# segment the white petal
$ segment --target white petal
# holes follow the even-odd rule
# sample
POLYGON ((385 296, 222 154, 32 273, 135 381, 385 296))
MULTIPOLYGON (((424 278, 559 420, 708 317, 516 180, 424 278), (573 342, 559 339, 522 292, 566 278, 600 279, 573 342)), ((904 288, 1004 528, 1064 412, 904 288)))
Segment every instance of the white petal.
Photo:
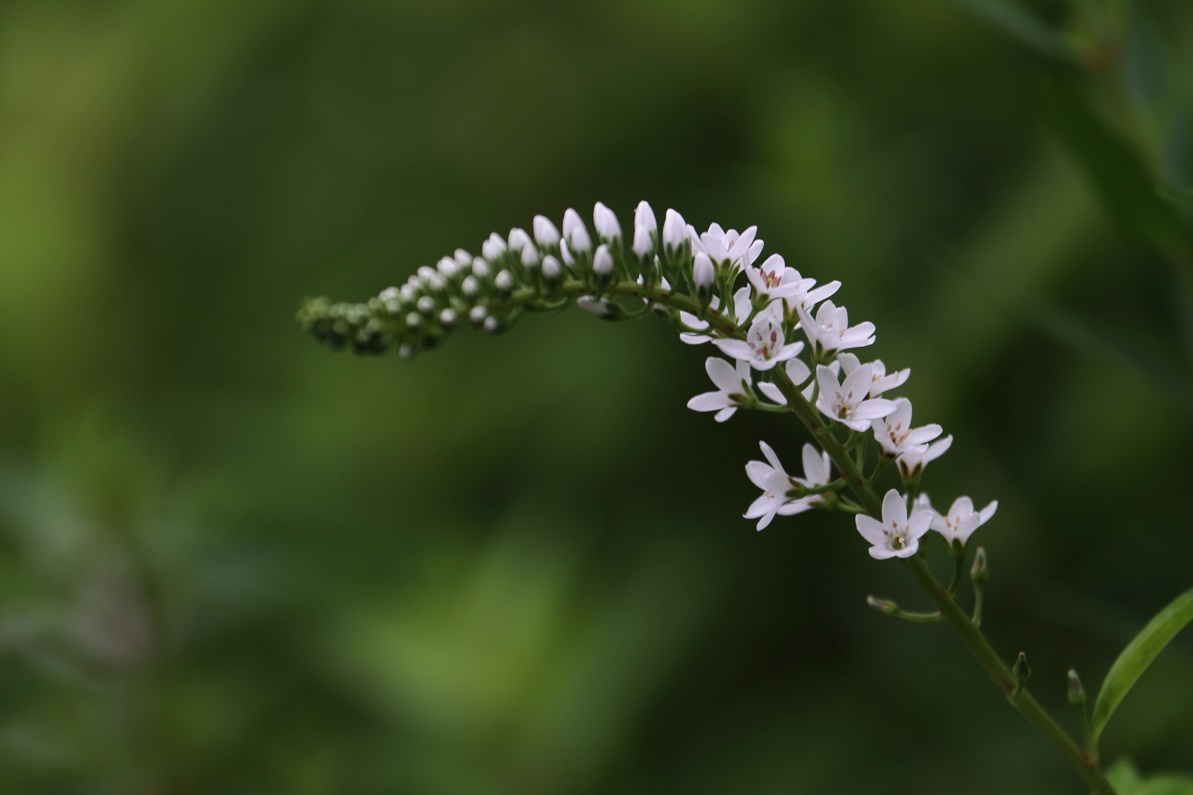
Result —
POLYGON ((690 409, 700 412, 718 411, 734 405, 727 395, 722 392, 708 392, 696 396, 690 399, 686 405, 690 409))
POLYGON ((883 524, 889 528, 904 527, 907 523, 907 507, 905 498, 896 490, 892 488, 885 495, 882 504, 882 510, 883 524))

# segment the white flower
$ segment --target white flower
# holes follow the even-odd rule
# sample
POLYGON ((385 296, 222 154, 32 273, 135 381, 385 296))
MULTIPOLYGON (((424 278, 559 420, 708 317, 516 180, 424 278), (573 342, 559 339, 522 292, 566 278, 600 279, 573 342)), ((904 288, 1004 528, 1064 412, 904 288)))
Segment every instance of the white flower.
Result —
POLYGON ((911 400, 901 397, 895 400, 896 409, 889 416, 871 421, 875 437, 884 454, 890 457, 896 457, 908 452, 924 453, 927 449, 927 443, 938 437, 942 432, 942 427, 937 424, 931 424, 918 428, 911 428, 912 407, 911 400))
POLYGON ((549 219, 541 215, 536 215, 533 220, 533 229, 535 241, 541 246, 545 248, 551 248, 558 245, 561 239, 560 232, 549 219))
POLYGON ((871 428, 871 421, 890 415, 896 408, 895 402, 881 398, 867 398, 872 379, 870 364, 862 365, 844 379, 843 383, 838 383, 837 376, 831 367, 821 365, 817 367, 817 382, 819 390, 816 406, 824 415, 857 431, 863 431, 871 428))
POLYGON ((956 543, 964 547, 973 531, 986 522, 994 515, 998 506, 997 501, 993 501, 979 512, 975 512, 972 499, 963 496, 954 501, 947 514, 942 515, 934 511, 930 529, 937 531, 951 544, 956 543))
POLYGON ((762 371, 768 370, 778 364, 796 357, 805 345, 802 341, 787 343, 781 313, 768 309, 758 314, 751 326, 745 340, 731 339, 716 339, 712 342, 726 354, 734 359, 746 361, 755 369, 762 371))
POLYGON ((777 254, 772 254, 759 267, 747 266, 745 270, 748 279, 758 295, 771 300, 783 298, 789 310, 799 306, 808 312, 817 303, 834 294, 842 284, 836 280, 813 290, 815 279, 802 277, 798 270, 786 266, 783 258, 777 254))
POLYGON ((867 321, 852 327, 848 327, 848 315, 845 307, 838 307, 831 301, 826 300, 820 307, 814 319, 806 310, 799 309, 800 322, 809 340, 821 351, 825 353, 870 345, 875 341, 875 325, 867 321))
MULTIPOLYGON (((709 323, 690 313, 680 311, 679 316, 684 326, 694 331, 680 333, 680 340, 687 344, 701 344, 710 341, 710 337, 703 332, 709 328, 709 323)), ((734 293, 734 309, 732 318, 739 327, 748 319, 753 310, 749 286, 743 286, 734 293)), ((710 309, 715 311, 719 309, 720 303, 719 297, 713 296, 710 305, 710 309)))
POLYGON ((687 404, 687 408, 701 412, 718 411, 714 418, 718 422, 724 422, 734 414, 738 406, 746 400, 751 380, 751 369, 747 363, 739 361, 734 365, 718 357, 709 357, 706 361, 706 372, 719 391, 703 393, 694 397, 687 404))
POLYGON ((713 223, 706 232, 700 234, 697 242, 713 262, 719 265, 727 262, 734 266, 743 268, 751 265, 763 249, 762 241, 755 241, 757 226, 752 226, 740 233, 733 229, 725 231, 719 224, 713 223))
MULTIPOLYGON (((872 385, 869 392, 869 397, 878 397, 888 390, 897 388, 906 382, 910 373, 910 369, 906 368, 888 375, 882 360, 875 360, 870 363, 872 370, 872 385)), ((836 357, 841 364, 842 369, 847 375, 857 368, 861 363, 858 357, 852 353, 842 352, 836 357)))
POLYGON ((605 205, 601 202, 597 202, 594 207, 594 227, 599 237, 605 242, 611 242, 620 239, 622 235, 621 226, 615 214, 605 205))
POLYGON ((747 476, 764 493, 753 502, 744 515, 748 519, 759 519, 757 529, 761 530, 768 526, 776 515, 794 515, 805 511, 824 501, 823 495, 816 495, 795 499, 787 498, 787 492, 797 485, 808 487, 823 486, 829 482, 831 471, 830 461, 826 453, 821 455, 810 443, 803 447, 803 461, 806 478, 793 478, 786 473, 774 452, 765 442, 760 442, 760 447, 768 463, 757 461, 749 461, 746 466, 747 476))
MULTIPOLYGON (((800 358, 793 358, 786 362, 785 369, 788 376, 797 387, 809 379, 811 372, 807 365, 800 358)), ((756 385, 758 390, 771 400, 780 405, 786 405, 787 401, 777 385, 770 382, 761 382, 756 385)))
POLYGON ((768 301, 792 295, 800 289, 798 272, 791 268, 786 268, 784 259, 779 254, 772 254, 759 267, 747 266, 745 270, 748 280, 757 295, 763 297, 768 301))
POLYGON ((913 479, 921 473, 926 464, 938 458, 948 450, 954 438, 950 435, 929 445, 923 451, 909 450, 898 457, 897 461, 902 471, 903 477, 908 480, 913 479))
POLYGON ((894 488, 886 493, 882 503, 882 521, 860 514, 855 517, 857 531, 872 545, 868 553, 875 559, 887 559, 893 557, 908 558, 917 552, 920 538, 928 532, 934 514, 928 510, 919 510, 908 517, 906 499, 894 488))

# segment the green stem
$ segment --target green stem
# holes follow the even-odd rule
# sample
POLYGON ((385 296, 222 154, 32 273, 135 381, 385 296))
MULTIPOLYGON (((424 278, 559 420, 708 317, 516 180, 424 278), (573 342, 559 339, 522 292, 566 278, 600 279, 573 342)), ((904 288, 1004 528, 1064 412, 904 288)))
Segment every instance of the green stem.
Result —
MULTIPOLYGON (((991 679, 1020 711, 1046 738, 1094 793, 1101 795, 1114 795, 1114 791, 1098 768, 1025 688, 1019 688, 1010 670, 1001 660, 981 631, 969 618, 949 593, 936 579, 919 556, 906 559, 907 567, 947 624, 951 627, 991 679)), ((793 412, 821 444, 844 479, 868 513, 875 517, 881 517, 881 500, 854 466, 848 452, 832 437, 817 433, 824 426, 813 407, 807 403, 785 372, 779 371, 775 379, 793 412)))

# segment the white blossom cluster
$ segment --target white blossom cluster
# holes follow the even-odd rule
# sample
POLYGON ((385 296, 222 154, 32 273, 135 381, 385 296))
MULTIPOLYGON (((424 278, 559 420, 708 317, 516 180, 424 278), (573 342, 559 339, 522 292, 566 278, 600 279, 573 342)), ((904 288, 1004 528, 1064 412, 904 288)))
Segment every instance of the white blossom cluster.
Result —
MULTIPOLYGON (((851 448, 862 442, 877 449, 877 467, 894 462, 906 492, 891 488, 882 500, 882 520, 857 512, 856 525, 876 559, 913 556, 927 531, 936 530, 956 549, 963 549, 971 533, 995 513, 996 501, 976 512, 969 497, 958 498, 945 515, 934 510, 917 488, 925 466, 947 452, 953 440, 936 424, 913 427, 911 400, 888 394, 907 382, 909 369, 889 372, 881 360, 863 361, 854 353, 875 343, 875 325, 867 321, 851 324, 847 308, 831 301, 842 285, 838 280, 819 285, 774 253, 761 260, 764 245, 753 226, 740 232, 713 224, 700 233, 675 210, 666 211, 661 229, 650 205, 641 201, 634 214, 632 233, 624 236, 618 216, 600 202, 593 209, 591 231, 577 211, 568 209, 559 228, 545 216, 536 216, 529 231, 520 228, 489 236, 477 257, 462 249, 431 267, 421 267, 402 286, 389 288, 364 305, 332 304, 322 298, 308 303, 299 317, 317 338, 337 347, 350 343, 358 352, 379 352, 394 345, 405 358, 438 344, 462 318, 492 334, 506 329, 525 311, 557 310, 573 302, 595 316, 614 319, 641 314, 647 306, 675 323, 685 344, 711 343, 721 355, 707 358, 706 370, 716 390, 692 397, 687 406, 725 421, 739 408, 791 408, 775 374, 780 371, 799 389, 797 396, 843 434, 851 448), (622 300, 641 301, 636 311, 622 300)), ((765 461, 749 461, 746 474, 762 492, 745 513, 762 530, 778 515, 792 515, 817 507, 842 507, 829 455, 805 444, 802 477, 789 475, 772 449, 762 442, 765 461)))

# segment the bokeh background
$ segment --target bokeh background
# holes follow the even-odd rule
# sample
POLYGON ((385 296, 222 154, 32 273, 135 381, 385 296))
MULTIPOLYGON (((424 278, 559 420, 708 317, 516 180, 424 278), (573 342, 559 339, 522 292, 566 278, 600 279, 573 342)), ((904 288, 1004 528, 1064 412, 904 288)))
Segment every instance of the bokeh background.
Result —
MULTIPOLYGON (((864 607, 870 593, 922 606, 900 566, 873 562, 844 516, 801 515, 758 533, 740 515, 756 494, 742 470, 764 438, 793 464, 804 441, 794 423, 741 413, 725 426, 683 408, 706 384, 703 357, 655 321, 607 325, 577 313, 526 319, 502 339, 461 331, 440 350, 409 362, 328 353, 303 336, 293 317, 304 296, 362 300, 460 246, 477 251, 486 234, 603 200, 628 220, 638 199, 677 208, 695 225, 758 226, 768 248, 818 280, 842 279, 841 301, 880 327, 876 356, 914 371, 907 390, 922 422, 940 421, 957 441, 926 480, 939 505, 962 493, 1001 501, 997 519, 979 533, 992 561, 986 627, 1003 652, 1028 651, 1036 694, 1076 728, 1063 696, 1070 665, 1095 689, 1120 647, 1164 604, 1193 583, 1193 261, 1189 220, 1193 180, 1193 5, 1183 0, 972 0, 922 3, 629 0, 583 4, 472 0, 8 1, 0 9, 0 791, 18 793, 1077 793, 1078 780, 999 695, 944 626, 890 623, 864 607)), ((1130 755, 1145 772, 1193 767, 1193 638, 1179 637, 1126 700, 1103 739, 1106 756, 1130 755)))

